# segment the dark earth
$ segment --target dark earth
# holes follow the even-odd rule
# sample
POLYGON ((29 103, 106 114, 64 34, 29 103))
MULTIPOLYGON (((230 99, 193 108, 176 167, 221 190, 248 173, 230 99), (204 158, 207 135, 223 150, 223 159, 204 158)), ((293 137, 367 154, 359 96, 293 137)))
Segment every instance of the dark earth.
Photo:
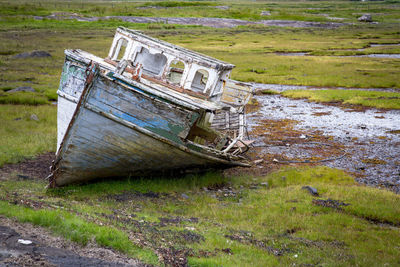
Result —
POLYGON ((93 243, 86 247, 82 248, 72 243, 59 238, 54 237, 46 231, 38 227, 35 227, 29 224, 22 224, 6 218, 0 215, 0 266, 63 266, 67 267, 74 266, 80 266, 84 267, 95 266, 147 266, 135 260, 125 257, 107 249, 96 247, 93 243), (22 244, 17 240, 22 240, 31 241, 31 244, 22 244))

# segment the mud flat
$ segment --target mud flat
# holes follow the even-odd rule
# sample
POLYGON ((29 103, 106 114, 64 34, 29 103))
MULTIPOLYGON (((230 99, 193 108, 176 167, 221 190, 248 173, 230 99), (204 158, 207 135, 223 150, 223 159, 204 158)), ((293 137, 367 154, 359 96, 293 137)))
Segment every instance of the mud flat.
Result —
POLYGON ((72 266, 105 266, 109 267, 124 266, 147 266, 138 261, 119 254, 107 249, 97 247, 93 245, 82 247, 71 242, 58 237, 55 237, 42 228, 33 226, 29 224, 22 224, 7 218, 0 216, 0 266, 63 266, 67 267, 72 266))
POLYGON ((348 23, 344 23, 328 22, 324 23, 318 22, 296 21, 290 20, 270 20, 250 21, 238 19, 218 18, 204 18, 182 17, 149 17, 127 16, 116 16, 94 17, 83 17, 77 14, 72 13, 70 14, 66 13, 58 14, 57 13, 47 16, 34 16, 35 19, 40 20, 47 19, 64 20, 73 19, 79 21, 93 21, 114 19, 134 23, 164 23, 169 24, 192 25, 198 25, 216 28, 230 28, 238 26, 261 24, 261 25, 283 27, 308 28, 314 27, 321 28, 336 28, 341 26, 348 25, 348 23))
POLYGON ((253 89, 257 92, 261 92, 264 90, 270 90, 278 92, 283 92, 289 90, 313 90, 330 89, 351 90, 375 91, 396 92, 400 91, 399 90, 398 88, 358 88, 336 87, 332 87, 328 88, 324 87, 309 86, 297 85, 290 85, 274 84, 252 83, 251 82, 253 89))
POLYGON ((309 102, 305 100, 295 100, 276 95, 255 96, 261 108, 249 116, 250 133, 257 129, 256 145, 262 154, 270 154, 283 157, 282 163, 311 163, 316 162, 330 167, 342 169, 354 174, 358 182, 369 185, 386 187, 400 194, 400 110, 383 111, 374 109, 363 109, 357 110, 340 106, 333 106, 309 102), (294 127, 287 127, 280 133, 279 142, 270 142, 271 135, 267 125, 275 122, 290 121, 294 127), (260 124, 264 123, 265 132, 260 134, 260 124))

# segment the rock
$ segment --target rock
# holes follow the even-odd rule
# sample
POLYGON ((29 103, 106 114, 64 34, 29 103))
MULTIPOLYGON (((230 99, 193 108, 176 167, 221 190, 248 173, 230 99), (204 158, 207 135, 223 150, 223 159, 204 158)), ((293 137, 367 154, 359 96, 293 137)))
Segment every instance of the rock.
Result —
POLYGON ((30 117, 31 120, 39 121, 39 119, 37 115, 36 114, 32 114, 30 117))
POLYGON ((189 196, 183 193, 181 195, 182 198, 189 199, 189 196))
POLYGON ((263 159, 257 159, 259 160, 255 160, 254 163, 256 165, 257 165, 263 162, 263 159))
POLYGON ((307 190, 308 190, 311 195, 315 196, 319 196, 319 194, 316 188, 309 186, 303 186, 302 189, 307 190))
POLYGON ((51 57, 51 54, 45 51, 35 51, 31 52, 25 52, 18 54, 13 57, 13 59, 19 59, 34 58, 51 57))
POLYGON ((358 21, 363 22, 373 22, 372 17, 370 14, 363 14, 362 16, 358 18, 358 21))
POLYGON ((223 10, 227 10, 231 8, 228 6, 215 6, 215 8, 223 10))
POLYGON ((8 93, 21 92, 36 92, 32 87, 26 86, 22 86, 24 87, 18 87, 14 89, 7 91, 8 93))
POLYGON ((271 16, 271 15, 270 11, 263 11, 259 14, 262 16, 271 16))
POLYGON ((299 138, 302 139, 306 139, 308 137, 306 135, 302 134, 301 134, 299 138))
POLYGON ((278 160, 274 158, 272 161, 276 163, 280 162, 278 160))
POLYGON ((29 245, 33 243, 33 242, 29 240, 19 239, 18 238, 18 243, 25 245, 29 245))
POLYGON ((260 185, 267 187, 269 186, 268 182, 264 182, 260 183, 260 185))

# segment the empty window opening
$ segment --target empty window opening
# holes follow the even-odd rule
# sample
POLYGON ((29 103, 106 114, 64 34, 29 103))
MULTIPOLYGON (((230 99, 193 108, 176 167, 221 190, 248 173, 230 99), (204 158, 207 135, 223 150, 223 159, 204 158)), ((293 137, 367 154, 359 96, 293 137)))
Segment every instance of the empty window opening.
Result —
POLYGON ((122 38, 118 40, 114 53, 113 59, 117 61, 120 61, 123 57, 126 51, 126 46, 127 48, 128 41, 123 38, 122 38))
POLYGON ((148 49, 142 47, 140 52, 137 55, 135 59, 134 64, 142 64, 143 72, 145 74, 155 76, 160 76, 166 64, 167 60, 166 56, 160 53, 152 54, 150 53, 148 49))
POLYGON ((172 61, 169 67, 168 74, 167 72, 167 77, 168 81, 174 84, 180 84, 183 74, 185 67, 184 63, 181 61, 175 60, 173 61, 172 61))
POLYGON ((209 74, 206 70, 198 70, 195 74, 193 79, 191 88, 193 91, 202 92, 203 92, 206 86, 208 80, 209 74))

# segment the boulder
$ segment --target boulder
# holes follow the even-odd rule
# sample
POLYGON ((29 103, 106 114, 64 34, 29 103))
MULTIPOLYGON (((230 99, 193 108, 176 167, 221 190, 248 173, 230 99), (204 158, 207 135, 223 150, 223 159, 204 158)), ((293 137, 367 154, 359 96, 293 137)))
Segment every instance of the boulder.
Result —
POLYGON ((373 22, 372 17, 370 14, 366 14, 362 15, 362 16, 358 18, 358 21, 363 22, 373 22))
POLYGON ((24 87, 18 87, 14 89, 7 91, 8 93, 21 92, 35 92, 35 91, 32 87, 26 86, 22 86, 24 87))
POLYGON ((12 58, 15 59, 21 59, 32 58, 36 58, 51 57, 51 54, 45 51, 35 51, 31 52, 26 52, 19 54, 16 55, 12 58))

